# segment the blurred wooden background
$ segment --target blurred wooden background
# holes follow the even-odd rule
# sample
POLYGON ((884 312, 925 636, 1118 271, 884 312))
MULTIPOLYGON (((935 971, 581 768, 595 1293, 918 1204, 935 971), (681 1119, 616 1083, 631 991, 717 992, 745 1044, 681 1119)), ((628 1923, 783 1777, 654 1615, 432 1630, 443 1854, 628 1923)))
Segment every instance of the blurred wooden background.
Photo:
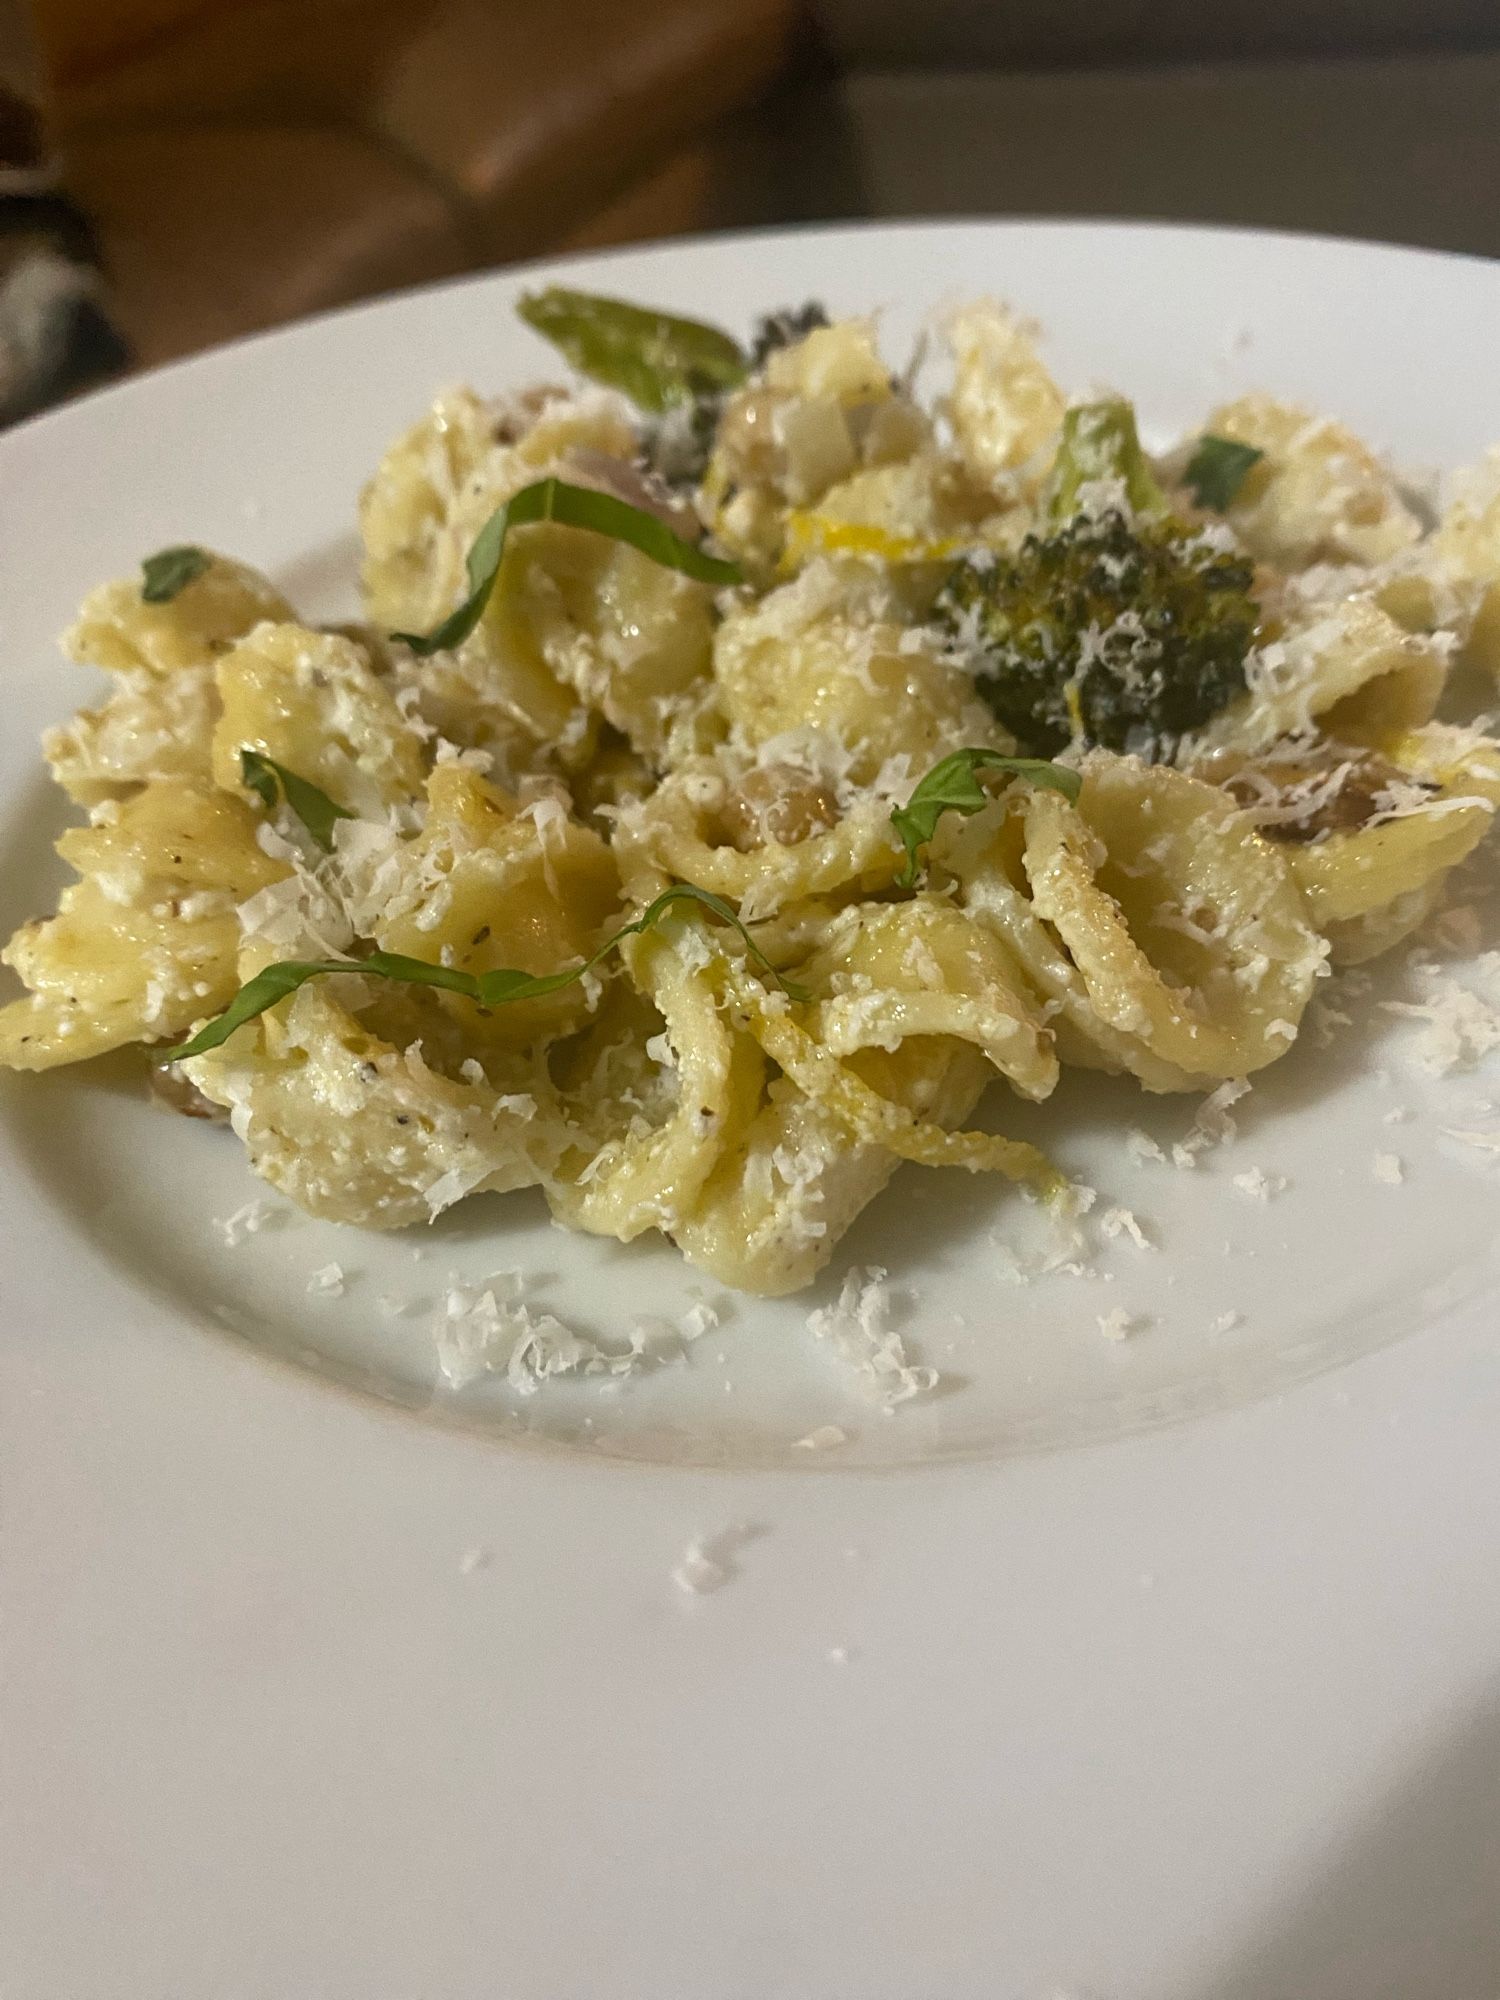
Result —
POLYGON ((142 365, 381 291, 560 249, 741 224, 839 215, 990 212, 1170 215, 1339 230, 1500 253, 1500 0, 1065 0, 1031 11, 968 0, 556 0, 543 8, 518 0, 0 0, 0 59, 30 71, 66 192, 95 227, 109 312, 142 365))
POLYGON ((704 137, 772 94, 794 57, 794 14, 787 0, 585 0, 539 7, 486 0, 31 0, 44 77, 68 188, 96 224, 121 326, 142 362, 160 361, 243 331, 378 292, 561 246, 673 232, 692 225, 711 203, 714 162, 704 137))

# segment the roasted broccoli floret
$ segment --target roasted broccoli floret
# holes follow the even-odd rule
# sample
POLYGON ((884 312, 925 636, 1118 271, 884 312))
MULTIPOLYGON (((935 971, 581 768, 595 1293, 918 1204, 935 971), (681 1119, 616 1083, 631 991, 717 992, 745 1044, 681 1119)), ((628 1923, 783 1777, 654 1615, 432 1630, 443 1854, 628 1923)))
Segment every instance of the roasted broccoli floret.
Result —
POLYGON ((1112 399, 1071 407, 1064 416, 1059 446, 1044 494, 1044 507, 1050 521, 1061 524, 1081 512, 1102 512, 1111 502, 1141 516, 1154 517, 1166 513, 1168 503, 1141 446, 1132 405, 1123 399, 1112 399))
POLYGON ((961 559, 944 584, 937 614, 974 655, 980 692, 1025 747, 1050 755, 1076 740, 1151 756, 1167 754, 1178 739, 1216 714, 1245 686, 1245 660, 1260 625, 1251 564, 1172 515, 1139 443, 1130 405, 1109 401, 1070 410, 1045 498, 1045 531, 1030 534, 1012 556, 978 553, 961 559))

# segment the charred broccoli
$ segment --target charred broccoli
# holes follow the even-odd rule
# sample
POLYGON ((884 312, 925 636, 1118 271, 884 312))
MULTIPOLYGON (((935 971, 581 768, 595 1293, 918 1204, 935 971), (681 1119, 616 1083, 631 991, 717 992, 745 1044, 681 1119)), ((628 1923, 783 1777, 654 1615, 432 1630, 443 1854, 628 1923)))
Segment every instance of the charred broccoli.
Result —
POLYGON ((1251 564, 1172 516, 1140 445, 1129 404, 1111 401, 1069 410, 1045 498, 1046 524, 1009 557, 984 553, 963 558, 946 580, 937 614, 977 655, 980 692, 1024 746, 1050 756, 1073 740, 1157 756, 1222 709, 1245 686, 1245 660, 1260 625, 1251 564))

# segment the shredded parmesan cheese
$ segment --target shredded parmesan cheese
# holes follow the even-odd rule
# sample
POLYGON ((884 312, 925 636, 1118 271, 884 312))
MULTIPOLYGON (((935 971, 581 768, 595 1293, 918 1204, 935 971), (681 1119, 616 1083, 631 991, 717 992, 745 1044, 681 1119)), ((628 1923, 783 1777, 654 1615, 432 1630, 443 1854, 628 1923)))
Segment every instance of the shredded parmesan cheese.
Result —
POLYGON ((1441 1134, 1446 1137, 1458 1142, 1482 1154, 1500 1158, 1500 1130, 1486 1130, 1444 1127, 1441 1134))
POLYGON ((1444 1075, 1474 1068, 1485 1056, 1500 1045, 1500 1012, 1475 992, 1450 980, 1435 981, 1430 997, 1420 1002, 1381 1001, 1380 1005, 1385 1012, 1422 1021, 1425 1025, 1414 1050, 1417 1066, 1429 1074, 1444 1075))
POLYGON ((1151 1249, 1155 1247, 1132 1212, 1124 1207, 1113 1207, 1104 1211, 1100 1218, 1100 1229, 1107 1238, 1114 1239, 1126 1234, 1139 1249, 1151 1249))
POLYGON ((1197 1153, 1227 1143, 1236 1136, 1237 1123, 1229 1114, 1229 1108, 1246 1095, 1250 1087, 1245 1079, 1234 1079, 1220 1084, 1201 1104, 1186 1137, 1172 1147, 1173 1163, 1180 1168, 1195 1168, 1197 1153))
POLYGON ((1233 1177, 1233 1186, 1250 1199, 1263 1203, 1268 1202, 1284 1190, 1288 1183, 1284 1176, 1265 1173, 1260 1167, 1253 1167, 1248 1171, 1233 1177))
POLYGON ((1138 1128, 1133 1128, 1126 1134, 1125 1147, 1128 1156, 1138 1162, 1151 1161, 1164 1162, 1167 1156, 1162 1147, 1146 1133, 1138 1128))
POLYGON ((838 1426, 827 1423, 794 1440, 794 1448, 813 1452, 837 1448, 848 1442, 848 1433, 838 1426))
POLYGON ((1109 1341, 1122 1342, 1141 1329, 1146 1323, 1140 1316, 1132 1314, 1123 1308, 1116 1307, 1106 1314, 1097 1316, 1096 1322, 1100 1333, 1109 1341))
POLYGON ((862 1386, 889 1415, 902 1403, 931 1391, 940 1379, 935 1368, 911 1364, 900 1336, 889 1326, 890 1298, 883 1267, 855 1268, 846 1273, 837 1304, 812 1311, 806 1324, 817 1339, 828 1341, 842 1361, 856 1373, 862 1386))
POLYGON ((248 1236, 285 1219, 287 1213, 286 1209, 260 1197, 249 1202, 226 1217, 214 1219, 213 1225, 225 1247, 237 1247, 248 1236))
POLYGON ((738 1556, 743 1546, 763 1531, 744 1523, 738 1523, 709 1536, 698 1537, 689 1543, 681 1559, 672 1572, 672 1581, 683 1594, 696 1596, 713 1593, 739 1574, 738 1556))
MULTIPOLYGON (((626 1346, 609 1348, 567 1326, 550 1312, 532 1310, 519 1296, 520 1282, 515 1273, 503 1273, 480 1289, 450 1286, 433 1329, 440 1379, 455 1392, 488 1375, 503 1375, 511 1391, 529 1397, 554 1378, 578 1375, 624 1379, 645 1369, 682 1359, 684 1338, 693 1337, 664 1319, 642 1319, 631 1329, 626 1346)), ((698 1326, 697 1310, 684 1317, 698 1326)))

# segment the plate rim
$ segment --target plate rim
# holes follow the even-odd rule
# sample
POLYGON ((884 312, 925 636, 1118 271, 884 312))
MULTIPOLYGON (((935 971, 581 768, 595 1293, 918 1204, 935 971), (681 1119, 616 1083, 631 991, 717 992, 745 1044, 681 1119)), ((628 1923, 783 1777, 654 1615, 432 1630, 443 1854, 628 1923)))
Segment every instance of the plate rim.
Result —
POLYGON ((120 398, 273 342, 417 301, 432 301, 490 285, 579 267, 600 268, 638 256, 737 246, 747 249, 810 237, 1015 231, 1028 234, 1102 232, 1123 236, 1282 243, 1314 249, 1376 253, 1436 265, 1460 265, 1500 273, 1500 256, 1329 232, 1233 223, 1184 222, 1167 219, 1037 215, 998 212, 952 216, 860 217, 707 230, 533 257, 409 286, 306 313, 268 327, 255 329, 89 389, 54 408, 36 413, 0 432, 0 460, 16 439, 29 439, 48 426, 70 421, 113 398, 120 398))

